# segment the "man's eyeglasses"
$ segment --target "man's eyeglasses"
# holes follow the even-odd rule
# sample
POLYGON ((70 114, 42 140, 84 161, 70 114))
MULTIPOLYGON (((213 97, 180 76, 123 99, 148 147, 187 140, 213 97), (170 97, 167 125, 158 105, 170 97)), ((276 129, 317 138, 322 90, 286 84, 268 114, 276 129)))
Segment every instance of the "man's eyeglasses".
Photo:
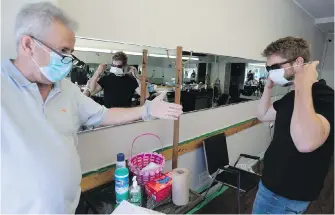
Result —
POLYGON ((111 67, 114 67, 122 69, 123 67, 123 65, 117 65, 111 64, 111 67))
POLYGON ((290 63, 296 60, 296 58, 290 60, 288 60, 284 62, 276 64, 274 64, 270 66, 266 66, 266 70, 269 72, 272 70, 280 69, 282 65, 289 63, 290 63))
POLYGON ((76 66, 81 68, 85 66, 85 64, 84 62, 80 60, 72 54, 68 55, 65 55, 61 53, 47 45, 45 43, 38 39, 32 36, 29 36, 32 38, 37 41, 43 45, 47 47, 61 57, 62 57, 61 62, 65 64, 67 64, 71 63, 76 66))

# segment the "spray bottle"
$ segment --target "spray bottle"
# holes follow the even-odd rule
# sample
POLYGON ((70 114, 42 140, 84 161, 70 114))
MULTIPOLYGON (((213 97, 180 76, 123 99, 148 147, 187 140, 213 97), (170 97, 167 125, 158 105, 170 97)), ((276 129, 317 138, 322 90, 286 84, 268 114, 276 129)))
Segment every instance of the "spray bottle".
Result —
POLYGON ((132 180, 133 182, 132 186, 130 187, 129 196, 130 194, 129 202, 135 205, 140 206, 142 205, 142 197, 141 188, 138 184, 136 178, 136 176, 134 176, 132 180))

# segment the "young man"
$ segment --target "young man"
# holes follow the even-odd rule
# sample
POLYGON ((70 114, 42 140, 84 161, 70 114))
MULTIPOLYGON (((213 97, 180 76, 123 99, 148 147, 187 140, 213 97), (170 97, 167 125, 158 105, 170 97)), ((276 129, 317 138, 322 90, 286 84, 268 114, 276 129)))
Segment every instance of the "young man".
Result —
POLYGON ((275 127, 273 139, 264 156, 264 168, 262 177, 253 207, 253 213, 257 214, 292 213, 303 213, 307 208, 310 202, 317 198, 323 186, 324 180, 327 174, 334 148, 333 134, 334 130, 334 90, 325 85, 318 83, 316 68, 318 62, 311 62, 310 45, 302 38, 286 37, 273 42, 264 50, 263 54, 267 59, 267 69, 270 74, 263 93, 258 110, 258 117, 262 122, 275 121, 275 127), (271 103, 272 89, 274 85, 288 86, 292 84, 292 91, 279 100, 271 103))
POLYGON ((81 125, 92 126, 118 124, 141 119, 159 118, 176 119, 182 114, 182 106, 164 102, 162 95, 141 107, 129 108, 114 108, 108 109, 99 105, 83 94, 77 86, 64 79, 71 69, 73 63, 77 61, 73 54, 75 39, 74 33, 75 25, 60 9, 50 3, 42 2, 24 6, 17 15, 15 29, 17 49, 17 58, 12 61, 8 59, 1 64, 1 75, 2 87, 6 85, 7 96, 11 93, 16 98, 3 100, 1 106, 6 107, 5 111, 12 111, 10 115, 8 113, 3 124, 10 125, 0 132, 8 137, 2 141, 1 156, 7 159, 2 163, 2 169, 8 170, 2 176, 2 187, 14 189, 1 189, 2 200, 7 200, 1 206, 1 213, 74 213, 79 201, 81 174, 80 160, 76 150, 77 142, 77 131, 81 125), (23 194, 19 186, 14 188, 12 184, 19 184, 23 181, 17 181, 28 168, 32 174, 24 174, 25 181, 30 181, 27 185, 39 189, 23 194), (16 108, 20 106, 26 118, 19 114, 15 115, 14 110, 20 111, 16 108), (26 165, 17 159, 28 159, 26 165), (30 129, 23 129, 23 125, 31 125, 30 129), (35 135, 39 133, 43 135, 39 140, 35 135), (35 132, 30 131, 34 128, 35 132))
MULTIPOLYGON (((135 92, 136 93, 141 96, 141 85, 139 80, 137 76, 137 72, 136 68, 128 66, 128 59, 127 55, 123 52, 118 52, 113 55, 112 60, 112 65, 110 69, 110 73, 100 78, 101 75, 105 69, 105 65, 100 65, 90 80, 89 89, 88 87, 89 94, 93 95, 99 92, 103 89, 104 91, 104 106, 108 108, 117 107, 131 107, 132 103, 132 98, 135 92)), ((146 92, 146 98, 149 96, 148 91, 146 92)))

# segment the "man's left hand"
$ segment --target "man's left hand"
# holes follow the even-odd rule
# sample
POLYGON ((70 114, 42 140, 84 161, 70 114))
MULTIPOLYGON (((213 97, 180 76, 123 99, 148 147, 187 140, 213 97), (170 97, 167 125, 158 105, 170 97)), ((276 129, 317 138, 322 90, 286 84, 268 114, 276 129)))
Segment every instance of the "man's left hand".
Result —
POLYGON ((138 71, 135 67, 131 67, 129 71, 129 72, 126 73, 134 77, 135 79, 140 80, 140 77, 138 71))
POLYGON ((300 67, 297 67, 295 70, 295 78, 294 82, 295 86, 307 86, 311 87, 317 80, 318 74, 316 68, 319 63, 319 61, 314 61, 312 62, 300 67))

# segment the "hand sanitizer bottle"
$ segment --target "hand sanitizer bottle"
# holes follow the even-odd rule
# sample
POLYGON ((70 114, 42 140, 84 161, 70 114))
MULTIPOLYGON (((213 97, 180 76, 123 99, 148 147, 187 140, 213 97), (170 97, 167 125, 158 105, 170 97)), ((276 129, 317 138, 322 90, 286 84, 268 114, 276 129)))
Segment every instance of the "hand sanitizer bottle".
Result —
POLYGON ((136 178, 136 176, 134 176, 132 180, 133 182, 132 186, 130 187, 129 194, 129 202, 135 205, 140 206, 142 205, 142 197, 141 188, 138 184, 136 178))

